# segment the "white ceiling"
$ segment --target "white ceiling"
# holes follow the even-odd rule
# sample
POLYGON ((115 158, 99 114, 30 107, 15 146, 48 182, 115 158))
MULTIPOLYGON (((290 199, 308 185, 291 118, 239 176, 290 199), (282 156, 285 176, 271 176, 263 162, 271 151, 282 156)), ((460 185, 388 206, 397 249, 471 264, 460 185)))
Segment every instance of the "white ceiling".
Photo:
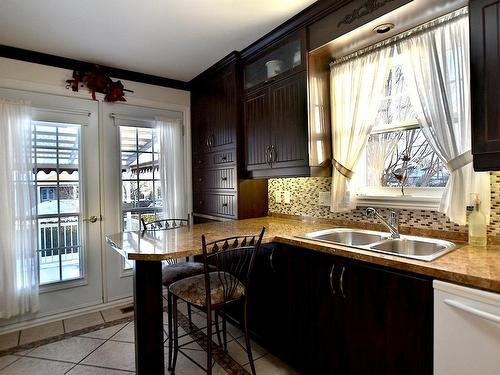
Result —
POLYGON ((43 0, 0 0, 0 44, 27 49, 124 69, 186 81, 194 77, 233 50, 241 50, 295 14, 314 2, 314 0, 107 0, 43 0))

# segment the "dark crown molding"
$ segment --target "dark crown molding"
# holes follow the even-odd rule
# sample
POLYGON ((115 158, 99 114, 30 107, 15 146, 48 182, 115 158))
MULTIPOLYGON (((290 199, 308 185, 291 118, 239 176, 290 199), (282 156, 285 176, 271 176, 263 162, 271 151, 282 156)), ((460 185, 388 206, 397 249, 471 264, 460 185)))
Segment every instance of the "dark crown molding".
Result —
MULTIPOLYGON (((4 45, 0 45, 0 57, 3 57, 18 60, 72 70, 85 70, 95 65, 92 63, 38 52, 4 45)), ((113 78, 133 81, 147 84, 189 91, 189 86, 187 82, 127 70, 106 66, 100 65, 104 72, 113 78)))
POLYGON ((253 43, 245 48, 241 52, 241 56, 243 59, 269 45, 281 38, 288 35, 301 28, 309 25, 320 19, 330 13, 353 1, 354 0, 318 0, 306 8, 263 36, 253 43))
POLYGON ((220 60, 192 79, 189 83, 191 89, 195 85, 197 81, 202 80, 204 76, 210 75, 219 70, 229 65, 239 61, 240 57, 240 53, 237 51, 233 51, 227 55, 220 60))

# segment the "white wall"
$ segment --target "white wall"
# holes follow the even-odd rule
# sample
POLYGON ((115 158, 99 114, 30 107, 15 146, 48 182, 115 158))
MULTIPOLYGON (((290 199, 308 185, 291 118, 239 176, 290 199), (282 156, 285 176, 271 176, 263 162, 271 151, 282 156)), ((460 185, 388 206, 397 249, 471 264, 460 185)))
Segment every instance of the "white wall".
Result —
MULTIPOLYGON (((84 88, 77 93, 65 88, 67 78, 71 80, 72 71, 64 69, 10 59, 0 57, 0 87, 12 88, 33 91, 76 97, 89 98, 89 92, 84 88)), ((186 91, 122 80, 126 89, 134 90, 134 93, 126 93, 127 103, 138 105, 151 106, 159 108, 165 108, 166 104, 170 104, 169 109, 173 106, 190 107, 190 93, 186 91)), ((102 99, 102 95, 97 98, 102 99)))

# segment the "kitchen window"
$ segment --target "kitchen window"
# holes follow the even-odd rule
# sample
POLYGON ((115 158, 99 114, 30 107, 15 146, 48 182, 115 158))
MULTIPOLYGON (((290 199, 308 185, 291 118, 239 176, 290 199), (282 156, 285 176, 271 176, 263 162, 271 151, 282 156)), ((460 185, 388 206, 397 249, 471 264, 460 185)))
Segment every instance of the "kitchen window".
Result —
POLYGON ((384 95, 381 99, 375 123, 360 161, 356 180, 358 186, 357 193, 358 199, 361 203, 378 204, 384 205, 389 201, 394 205, 423 207, 434 208, 438 203, 448 179, 449 174, 443 162, 427 141, 416 118, 417 117, 411 105, 409 88, 404 76, 402 67, 395 56, 393 66, 388 73, 384 88, 384 95))

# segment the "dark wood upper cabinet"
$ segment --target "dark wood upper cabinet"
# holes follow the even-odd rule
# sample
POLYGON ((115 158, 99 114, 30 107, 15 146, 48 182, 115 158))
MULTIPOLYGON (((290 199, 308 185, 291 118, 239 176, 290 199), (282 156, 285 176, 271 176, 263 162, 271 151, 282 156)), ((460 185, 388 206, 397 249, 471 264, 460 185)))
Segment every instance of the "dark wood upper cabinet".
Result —
POLYGON ((196 221, 202 219, 238 219, 263 216, 267 215, 267 180, 258 180, 247 182, 243 179, 241 164, 242 144, 240 140, 242 123, 242 96, 241 65, 238 53, 233 53, 192 81, 191 96, 192 120, 192 147, 193 159, 192 163, 193 177, 193 215, 196 221))
POLYGON ((271 147, 273 166, 275 168, 299 167, 308 165, 307 97, 306 76, 306 72, 301 72, 293 76, 278 82, 270 88, 270 95, 272 114, 271 133, 271 147))
POLYGON ((252 92, 245 97, 244 104, 244 129, 246 162, 245 166, 251 177, 256 178, 262 177, 303 176, 309 175, 307 101, 306 72, 302 71, 252 92))
POLYGON ((270 108, 269 97, 269 90, 261 90, 247 97, 244 102, 244 114, 245 132, 244 132, 246 156, 246 169, 250 171, 258 169, 265 169, 269 167, 268 164, 270 157, 271 131, 269 119, 270 108))
POLYGON ((292 176, 306 176, 310 174, 308 152, 307 78, 306 73, 306 67, 305 30, 302 30, 248 57, 245 66, 244 129, 245 153, 245 169, 251 178, 262 178, 292 176))
POLYGON ((197 125, 193 127, 193 139, 196 143, 194 148, 196 152, 218 151, 224 148, 232 147, 236 147, 236 134, 239 121, 239 98, 236 91, 238 83, 237 78, 236 66, 229 66, 229 67, 212 76, 205 81, 199 83, 195 90, 192 91, 193 121, 197 125))
POLYGON ((469 4, 470 44, 471 76, 472 131, 472 142, 473 166, 476 171, 500 170, 500 40, 500 0, 471 0, 469 4))

